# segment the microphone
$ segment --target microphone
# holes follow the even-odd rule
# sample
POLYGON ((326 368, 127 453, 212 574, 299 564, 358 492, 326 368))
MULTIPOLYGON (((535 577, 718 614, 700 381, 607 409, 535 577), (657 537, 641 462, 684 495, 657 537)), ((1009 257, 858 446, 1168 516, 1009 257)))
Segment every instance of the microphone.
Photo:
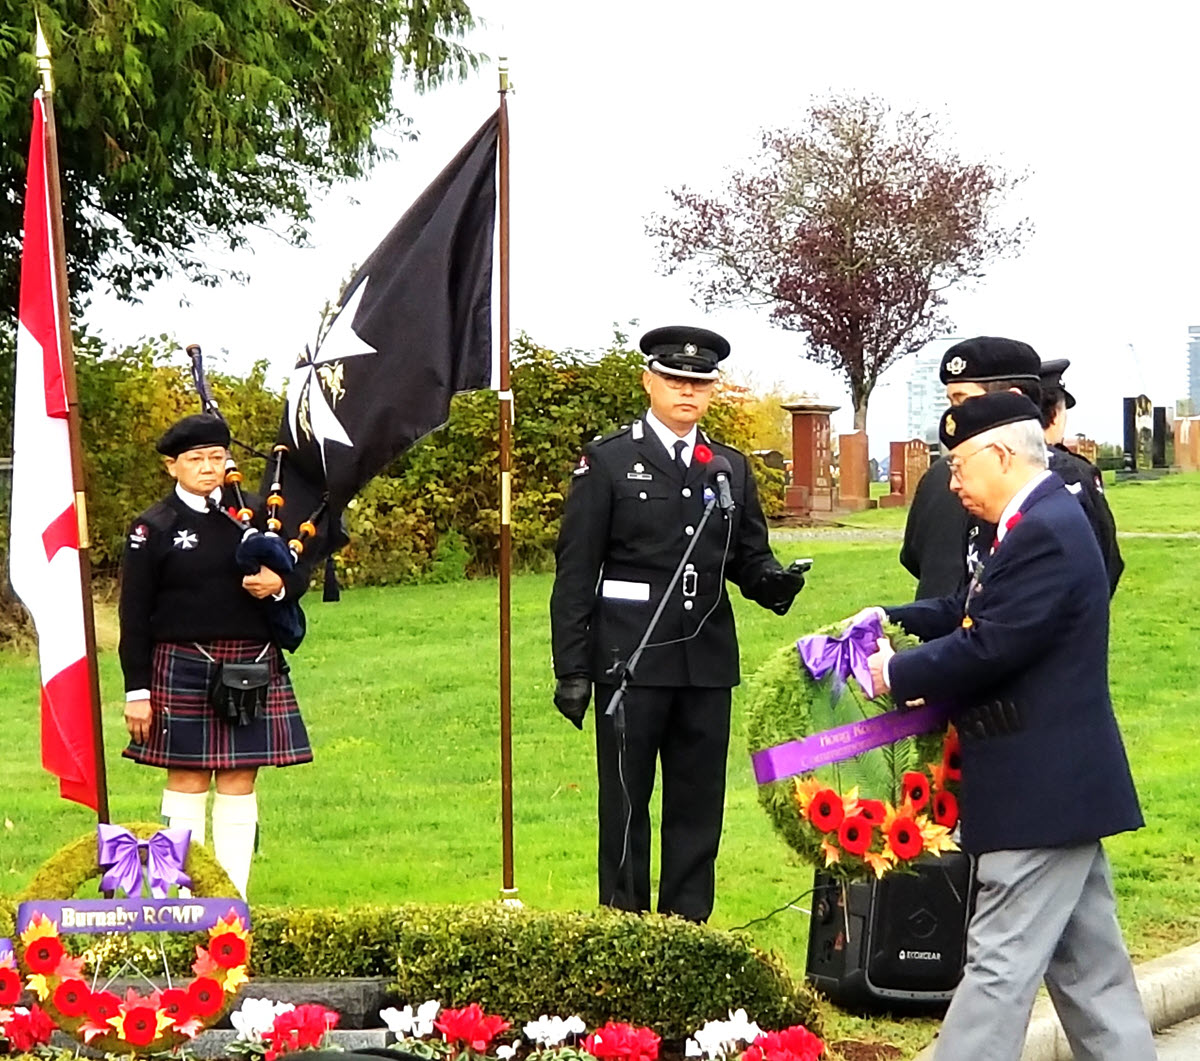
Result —
POLYGON ((714 481, 718 500, 718 505, 723 513, 728 513, 734 509, 735 505, 731 491, 731 478, 732 468, 728 459, 720 455, 714 455, 708 464, 707 473, 709 478, 714 481))

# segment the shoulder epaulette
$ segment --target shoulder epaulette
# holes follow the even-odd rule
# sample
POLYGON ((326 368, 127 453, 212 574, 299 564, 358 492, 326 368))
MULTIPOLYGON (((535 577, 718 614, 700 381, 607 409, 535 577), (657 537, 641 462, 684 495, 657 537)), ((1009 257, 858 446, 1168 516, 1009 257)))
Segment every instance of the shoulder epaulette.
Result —
POLYGON ((598 435, 593 440, 593 444, 598 445, 603 445, 617 438, 630 434, 630 425, 624 425, 621 427, 605 435, 598 435))
POLYGON ((160 500, 143 513, 140 519, 160 532, 168 532, 173 528, 177 519, 177 514, 173 507, 165 500, 160 500))

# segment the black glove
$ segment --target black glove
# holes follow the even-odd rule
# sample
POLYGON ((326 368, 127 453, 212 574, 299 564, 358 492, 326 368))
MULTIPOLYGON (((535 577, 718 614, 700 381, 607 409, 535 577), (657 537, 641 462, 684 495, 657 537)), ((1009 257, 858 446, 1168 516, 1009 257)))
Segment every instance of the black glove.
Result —
POLYGON ((754 599, 761 605, 780 615, 786 615, 795 597, 805 585, 804 576, 800 572, 788 569, 778 569, 765 573, 759 580, 754 599))
POLYGON ((554 697, 554 703, 559 712, 573 724, 577 729, 581 730, 591 696, 591 681, 586 675, 574 675, 557 679, 554 697))

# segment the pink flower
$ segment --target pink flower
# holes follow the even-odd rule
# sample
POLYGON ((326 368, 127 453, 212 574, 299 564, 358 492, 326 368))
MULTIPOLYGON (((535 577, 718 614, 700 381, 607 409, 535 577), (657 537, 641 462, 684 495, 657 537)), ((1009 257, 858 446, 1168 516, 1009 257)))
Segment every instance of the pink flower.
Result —
POLYGON ((474 1003, 459 1010, 448 1009, 444 1010, 434 1026, 442 1032, 448 1042, 462 1042, 475 1052, 484 1053, 495 1036, 512 1025, 498 1016, 485 1016, 479 1004, 474 1003))
POLYGON ((582 1044, 585 1051, 595 1057, 607 1061, 657 1061, 660 1039, 651 1029, 644 1027, 636 1028, 628 1024, 610 1022, 587 1037, 582 1044))

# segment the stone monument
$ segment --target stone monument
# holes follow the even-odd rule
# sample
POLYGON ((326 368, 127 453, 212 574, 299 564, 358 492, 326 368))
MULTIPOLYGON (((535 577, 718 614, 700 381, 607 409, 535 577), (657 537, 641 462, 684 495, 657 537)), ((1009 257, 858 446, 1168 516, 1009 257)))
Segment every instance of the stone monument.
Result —
POLYGON ((836 506, 837 492, 833 484, 831 472, 832 460, 830 414, 840 407, 821 404, 815 400, 804 400, 782 405, 792 416, 792 481, 785 494, 785 509, 791 515, 807 515, 814 511, 832 512, 836 506))

